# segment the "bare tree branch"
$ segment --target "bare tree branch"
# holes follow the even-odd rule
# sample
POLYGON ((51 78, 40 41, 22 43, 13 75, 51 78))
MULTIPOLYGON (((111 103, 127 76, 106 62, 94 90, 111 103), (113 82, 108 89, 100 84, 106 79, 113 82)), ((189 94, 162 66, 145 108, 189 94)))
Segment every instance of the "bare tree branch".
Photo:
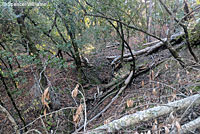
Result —
POLYGON ((1 104, 0 107, 0 111, 4 113, 8 118, 14 127, 16 134, 20 134, 19 129, 18 131, 18 126, 14 119, 6 109, 7 108, 4 108, 1 104))
MULTIPOLYGON (((181 20, 179 21, 168 7, 164 4, 162 0, 159 0, 159 1, 161 4, 165 9, 170 16, 174 18, 174 19, 184 30, 186 38, 187 45, 190 53, 193 57, 196 62, 198 62, 199 61, 197 57, 193 51, 191 45, 190 41, 189 40, 189 35, 187 27, 185 24, 183 24, 181 20)), ((181 65, 182 65, 182 60, 181 62, 180 58, 178 58, 178 62, 179 60, 181 65)), ((184 19, 186 16, 184 17, 182 18, 184 19)), ((188 15, 190 13, 186 14, 188 15)))
POLYGON ((88 132, 87 134, 105 134, 109 132, 115 132, 128 127, 132 125, 135 125, 141 122, 147 121, 170 113, 173 111, 182 110, 180 109, 185 109, 189 106, 190 106, 193 101, 194 101, 193 105, 198 104, 200 104, 200 95, 198 94, 194 95, 177 101, 168 103, 169 104, 159 106, 142 111, 137 112, 133 114, 127 115, 117 120, 115 120, 109 123, 99 127, 95 129, 88 132))
POLYGON ((129 25, 117 19, 109 17, 96 14, 85 13, 85 15, 90 16, 92 16, 106 19, 118 22, 129 28, 133 29, 137 31, 139 31, 152 37, 156 39, 162 41, 160 42, 164 42, 161 38, 157 36, 147 32, 147 31, 144 30, 133 25, 129 25))

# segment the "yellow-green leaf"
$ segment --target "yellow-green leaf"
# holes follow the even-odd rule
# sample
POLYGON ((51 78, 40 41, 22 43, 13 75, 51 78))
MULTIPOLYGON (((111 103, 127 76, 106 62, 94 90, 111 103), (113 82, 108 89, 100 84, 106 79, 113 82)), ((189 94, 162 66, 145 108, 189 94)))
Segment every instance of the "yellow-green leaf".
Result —
POLYGON ((196 3, 199 4, 200 4, 200 0, 196 0, 196 3))

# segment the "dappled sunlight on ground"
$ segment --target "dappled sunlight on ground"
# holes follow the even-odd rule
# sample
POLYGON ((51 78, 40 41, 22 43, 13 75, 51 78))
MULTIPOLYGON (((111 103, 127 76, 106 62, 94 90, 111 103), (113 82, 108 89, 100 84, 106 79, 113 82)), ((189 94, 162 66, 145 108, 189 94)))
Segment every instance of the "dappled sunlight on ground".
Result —
POLYGON ((92 44, 86 44, 83 50, 82 50, 84 54, 89 54, 96 49, 95 48, 92 44))

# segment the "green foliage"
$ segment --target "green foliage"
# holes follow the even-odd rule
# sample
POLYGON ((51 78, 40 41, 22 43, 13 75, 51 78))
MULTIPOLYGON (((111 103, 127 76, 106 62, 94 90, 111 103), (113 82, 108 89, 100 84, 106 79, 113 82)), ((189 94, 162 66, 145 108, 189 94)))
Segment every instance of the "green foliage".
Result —
POLYGON ((194 91, 199 92, 200 90, 200 86, 195 86, 193 90, 194 91))
MULTIPOLYGON (((32 6, 19 7, 22 12, 17 15, 14 9, 10 6, 0 6, 0 18, 1 22, 0 27, 0 72, 4 77, 9 78, 9 86, 12 87, 16 86, 17 87, 12 89, 11 94, 15 96, 15 97, 20 95, 28 88, 18 89, 19 85, 32 84, 34 80, 33 78, 29 84, 29 79, 25 77, 32 74, 25 72, 29 69, 33 69, 31 71, 40 73, 43 68, 43 63, 46 62, 47 68, 50 70, 58 70, 77 67, 77 58, 82 56, 90 55, 94 52, 98 53, 105 48, 106 45, 115 41, 121 41, 120 36, 117 35, 115 30, 110 22, 117 28, 119 29, 116 19, 128 25, 132 25, 147 31, 147 15, 149 12, 150 3, 146 3, 140 0, 87 0, 88 4, 84 1, 78 0, 80 3, 75 0, 56 0, 53 2, 47 2, 46 6, 32 6), (63 56, 58 57, 56 53, 61 50, 63 56), (73 59, 73 62, 67 62, 68 59, 73 59), (23 20, 19 20, 24 14, 23 20), (84 9, 85 11, 91 15, 86 15, 84 9), (69 57, 66 53, 73 56, 69 57), (23 21, 23 23, 19 23, 19 21, 23 21), (18 66, 19 63, 20 69, 18 66)), ((160 30, 163 25, 167 27, 170 23, 170 17, 157 0, 153 0, 152 16, 150 16, 152 20, 151 24, 154 26, 151 31, 154 35, 155 30, 160 30)), ((130 37, 141 37, 136 30, 130 29, 123 25, 123 28, 126 38, 129 32, 130 37)), ((95 73, 89 78, 90 84, 97 85, 102 83, 95 74, 96 72, 91 73, 95 73)), ((124 66, 115 77, 118 78, 130 69, 130 63, 122 65, 124 66)), ((184 3, 180 2, 179 9, 176 14, 177 19, 183 18, 184 14, 182 7, 184 3)), ((172 10, 176 9, 176 1, 165 1, 167 6, 172 10)), ((69 90, 59 91, 64 87, 60 86, 54 87, 54 91, 58 91, 64 93, 71 94, 69 90)), ((192 41, 196 41, 199 37, 199 33, 194 35, 191 30, 190 35, 192 41)), ((52 119, 47 119, 48 130, 55 125, 52 119)), ((40 110, 39 104, 39 100, 34 101, 33 103, 35 110, 40 110)), ((19 0, 21 2, 39 2, 39 0, 27 0, 29 1, 19 0)), ((96 68, 98 72, 104 68, 101 65, 96 68)), ((199 92, 199 86, 195 86, 194 90, 199 92)), ((141 49, 146 46, 138 46, 136 48, 141 49)), ((136 67, 140 66, 141 60, 140 62, 136 62, 137 66, 136 67)), ((172 92, 172 90, 167 88, 166 92, 172 92)), ((145 66, 148 61, 142 61, 145 66)), ((135 48, 133 41, 130 44, 135 48)), ((65 111, 68 116, 70 111, 65 111)), ((173 66, 179 66, 176 62, 173 66)), ((44 70, 45 75, 48 70, 44 70)), ((200 13, 195 16, 199 17, 200 13)), ((139 98, 143 102, 143 98, 139 98)), ((1 3, 5 1, 0 0, 1 3)), ((122 49, 120 45, 119 50, 122 49)), ((194 32, 200 31, 199 29, 194 32)))

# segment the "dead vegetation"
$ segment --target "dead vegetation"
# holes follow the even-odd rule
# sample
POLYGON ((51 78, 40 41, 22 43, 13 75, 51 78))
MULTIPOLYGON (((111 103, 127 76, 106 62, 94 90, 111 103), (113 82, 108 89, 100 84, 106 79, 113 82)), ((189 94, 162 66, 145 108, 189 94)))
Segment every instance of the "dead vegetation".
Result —
MULTIPOLYGON (((5 35, 0 36, 0 79, 1 77, 0 85, 0 133, 10 134, 11 133, 23 134, 36 133, 41 134, 82 133, 95 134, 118 133, 151 134, 167 134, 200 133, 200 111, 200 97, 199 93, 200 89, 200 66, 199 62, 200 56, 199 23, 194 19, 194 26, 188 26, 186 20, 193 18, 193 13, 199 10, 200 6, 196 6, 192 11, 187 11, 182 18, 178 19, 166 4, 159 0, 160 4, 169 16, 169 22, 168 27, 159 25, 155 28, 162 28, 161 32, 164 39, 155 32, 150 29, 145 30, 138 26, 114 17, 110 16, 101 10, 96 9, 97 11, 91 14, 88 9, 95 9, 94 5, 87 2, 75 0, 76 6, 80 8, 81 12, 84 17, 93 17, 97 22, 96 26, 109 25, 110 32, 104 29, 94 35, 90 33, 88 24, 80 25, 84 22, 77 20, 71 13, 72 9, 63 11, 64 7, 56 7, 53 11, 54 16, 52 23, 48 32, 43 29, 38 29, 40 20, 33 17, 35 14, 24 9, 23 11, 18 7, 12 9, 17 16, 15 22, 19 29, 13 29, 5 33, 5 28, 11 28, 12 24, 8 24, 0 25, 5 35), (45 44, 42 45, 34 44, 38 35, 32 36, 39 31, 44 37, 40 40, 49 42, 49 46, 45 44), (17 39, 24 47, 16 47, 12 45, 7 46, 7 44, 15 42, 17 39), (123 33, 128 29, 134 30, 134 36, 129 38, 129 33, 123 33), (88 39, 91 38, 91 42, 83 45, 84 38, 88 39), (178 32, 175 32, 177 25, 183 29, 178 32), (80 30, 78 34, 73 31, 76 27, 80 30), (146 35, 149 43, 143 43, 146 35), (10 39, 15 34, 21 36, 10 39), (94 38, 97 34, 100 39, 96 40, 94 38), (36 31, 28 31, 30 27, 36 31), (104 34, 110 34, 109 38, 104 34), (82 29, 85 33, 80 34, 82 29), (88 34, 89 38, 85 38, 88 34), (21 58, 17 56, 25 56, 21 58)), ((184 1, 185 6, 188 4, 184 1)), ((68 1, 69 6, 71 1, 68 1)))

